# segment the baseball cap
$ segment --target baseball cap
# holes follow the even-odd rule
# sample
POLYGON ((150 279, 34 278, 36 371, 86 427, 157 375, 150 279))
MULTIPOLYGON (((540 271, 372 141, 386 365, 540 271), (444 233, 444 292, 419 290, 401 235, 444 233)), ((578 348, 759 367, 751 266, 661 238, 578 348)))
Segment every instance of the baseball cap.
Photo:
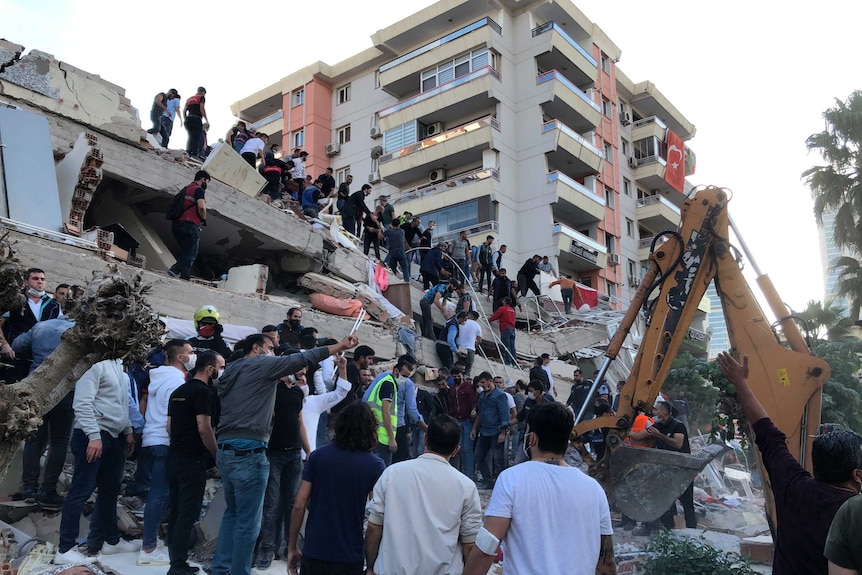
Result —
POLYGON ((598 394, 601 395, 608 395, 610 394, 610 390, 609 386, 605 384, 601 384, 598 388, 598 394))

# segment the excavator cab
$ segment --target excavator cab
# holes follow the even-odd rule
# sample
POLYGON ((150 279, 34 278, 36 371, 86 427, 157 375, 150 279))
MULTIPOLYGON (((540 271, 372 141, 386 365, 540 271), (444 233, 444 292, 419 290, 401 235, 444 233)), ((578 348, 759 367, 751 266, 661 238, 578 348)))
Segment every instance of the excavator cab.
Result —
MULTIPOLYGON (((708 286, 713 281, 720 297, 732 350, 740 357, 749 356, 749 383, 775 424, 786 433, 789 451, 811 472, 810 449, 819 424, 822 387, 831 373, 826 361, 813 356, 768 277, 761 273, 735 228, 735 234, 757 276, 757 283, 775 318, 781 333, 767 320, 742 273, 741 253, 730 243, 729 230, 733 227, 727 209, 729 194, 719 187, 706 187, 687 199, 683 206, 681 228, 660 234, 668 239, 662 244, 653 246, 648 269, 626 315, 609 346, 595 386, 615 358, 642 307, 647 303, 647 326, 628 379, 621 389, 618 412, 582 422, 584 408, 577 415, 572 440, 590 464, 590 471, 625 515, 640 521, 653 521, 666 511, 710 461, 727 448, 717 443, 694 455, 625 445, 625 438, 638 411, 650 411, 708 286), (600 461, 591 461, 579 438, 598 428, 609 428, 606 453, 600 461), (658 295, 652 300, 649 296, 658 289, 658 295)), ((768 477, 764 477, 767 517, 773 527, 776 518, 768 477)))

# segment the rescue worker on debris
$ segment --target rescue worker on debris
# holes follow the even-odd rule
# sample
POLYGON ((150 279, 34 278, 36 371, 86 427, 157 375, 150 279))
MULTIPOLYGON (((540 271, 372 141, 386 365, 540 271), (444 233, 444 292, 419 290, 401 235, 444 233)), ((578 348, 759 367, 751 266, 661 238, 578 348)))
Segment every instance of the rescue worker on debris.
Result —
POLYGON ((194 319, 194 326, 198 335, 187 339, 196 353, 208 351, 212 351, 221 355, 226 358, 230 357, 232 350, 222 337, 223 327, 220 323, 220 315, 217 309, 211 305, 204 305, 195 312, 194 319))

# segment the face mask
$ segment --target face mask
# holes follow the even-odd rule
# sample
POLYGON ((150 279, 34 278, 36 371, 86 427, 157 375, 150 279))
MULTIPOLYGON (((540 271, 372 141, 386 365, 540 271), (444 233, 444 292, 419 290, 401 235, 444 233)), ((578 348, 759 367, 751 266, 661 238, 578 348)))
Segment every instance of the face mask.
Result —
POLYGON ((28 295, 41 298, 46 292, 44 290, 40 291, 35 289, 35 288, 30 287, 27 291, 28 295))
POLYGON ((527 394, 529 399, 534 400, 536 399, 535 394, 534 392, 530 392, 527 394))
POLYGON ((203 182, 200 187, 204 190, 208 189, 207 188, 207 182, 203 182))
POLYGON ((225 369, 219 369, 216 374, 216 378, 219 379, 223 376, 224 370, 225 369))
POLYGON ((212 337, 215 333, 216 328, 215 324, 206 324, 200 326, 198 332, 201 337, 212 337))
POLYGON ((293 329, 299 329, 301 320, 297 319, 291 319, 289 320, 288 321, 288 325, 293 329))
POLYGON ((461 378, 453 378, 453 381, 455 385, 459 385, 462 383, 463 379, 461 378))
POLYGON ((301 384, 300 387, 303 393, 304 398, 308 397, 310 392, 309 387, 307 384, 301 384))
POLYGON ((187 371, 191 371, 195 366, 197 357, 195 353, 191 353, 186 361, 182 361, 184 366, 187 371))

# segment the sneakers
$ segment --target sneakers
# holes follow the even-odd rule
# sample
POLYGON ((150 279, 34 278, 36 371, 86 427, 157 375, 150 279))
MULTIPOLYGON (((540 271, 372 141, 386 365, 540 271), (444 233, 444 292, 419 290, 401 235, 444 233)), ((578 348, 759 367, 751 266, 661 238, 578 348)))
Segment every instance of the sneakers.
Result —
POLYGON ((123 553, 136 552, 141 549, 141 540, 133 541, 128 541, 121 538, 116 545, 105 542, 102 547, 101 552, 104 555, 110 555, 123 553))
POLYGON ((37 500, 37 494, 35 489, 25 489, 21 492, 18 492, 12 495, 12 501, 23 501, 27 504, 35 504, 37 500))
POLYGON ((166 574, 170 575, 194 575, 200 571, 200 567, 192 566, 186 563, 186 564, 179 568, 175 568, 171 567, 166 574))
POLYGON ((268 569, 271 565, 273 560, 273 553, 271 552, 263 551, 259 553, 255 566, 257 569, 264 570, 268 569))
POLYGON ((163 566, 171 564, 169 555, 165 549, 157 546, 153 551, 148 552, 142 549, 139 553, 136 564, 140 566, 163 566))
POLYGON ((63 553, 57 551, 54 557, 53 563, 59 565, 90 563, 97 562, 97 556, 89 556, 82 553, 75 547, 74 547, 63 553))
POLYGON ((36 503, 42 508, 50 510, 58 510, 62 508, 64 503, 64 497, 59 495, 55 492, 51 493, 47 493, 41 492, 36 499, 36 503))

